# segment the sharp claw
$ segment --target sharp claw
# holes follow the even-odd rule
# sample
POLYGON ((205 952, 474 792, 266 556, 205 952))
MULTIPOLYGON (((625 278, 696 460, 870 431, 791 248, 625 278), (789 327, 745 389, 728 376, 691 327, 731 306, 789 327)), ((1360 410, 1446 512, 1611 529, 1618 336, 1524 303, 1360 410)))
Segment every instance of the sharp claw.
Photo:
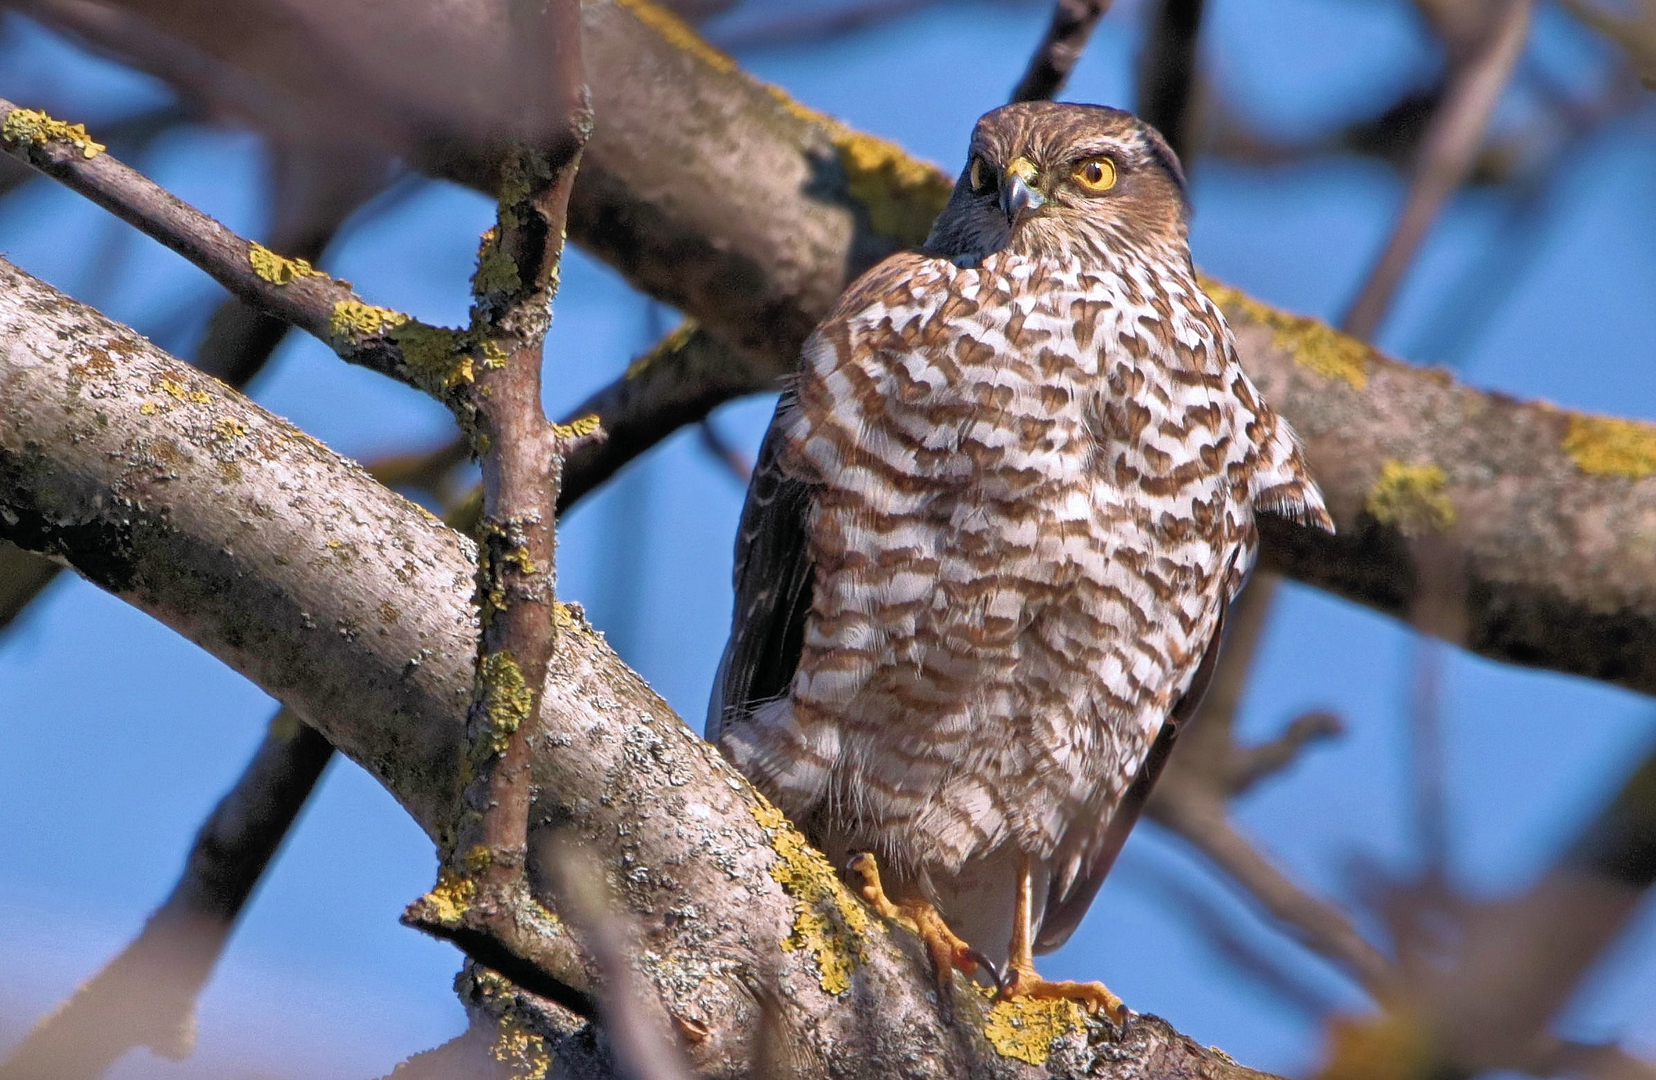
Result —
POLYGON ((965 955, 987 972, 995 987, 998 995, 1004 990, 1007 977, 1007 973, 1003 971, 992 962, 980 951, 973 947, 968 947, 965 951, 965 955))

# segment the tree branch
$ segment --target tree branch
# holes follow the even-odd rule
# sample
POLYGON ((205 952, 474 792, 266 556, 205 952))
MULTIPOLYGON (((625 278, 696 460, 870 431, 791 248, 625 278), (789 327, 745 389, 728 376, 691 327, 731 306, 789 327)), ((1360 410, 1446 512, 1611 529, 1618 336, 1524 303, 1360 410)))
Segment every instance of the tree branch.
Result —
MULTIPOLYGON (((0 432, 0 537, 59 559, 165 622, 276 696, 376 777, 445 848, 456 834, 467 751, 463 720, 472 690, 472 545, 323 447, 129 332, 0 262, 0 388, 9 412, 0 432)), ((792 828, 620 662, 574 608, 559 608, 565 621, 528 737, 534 751, 532 829, 559 828, 600 861, 612 892, 641 932, 641 977, 674 1019, 707 1031, 686 1049, 699 1073, 744 1073, 765 1008, 781 1009, 792 1044, 775 1051, 785 1060, 821 1062, 819 1076, 1093 1075, 1254 1076, 1144 1016, 1122 1029, 1064 1012, 1033 1028, 962 988, 956 1026, 941 1024, 924 951, 912 935, 874 920, 792 828), (786 991, 758 1004, 767 978, 786 991)), ((506 994, 499 1008, 578 1078, 609 1075, 581 1019, 527 995, 506 994)), ((566 930, 550 915, 521 927, 556 982, 590 997, 594 974, 566 930)), ((463 908, 476 898, 459 883, 436 898, 463 908)))
POLYGON ((1521 52, 1528 29, 1533 0, 1500 0, 1499 12, 1480 49, 1458 66, 1425 134, 1402 213, 1366 281, 1342 321, 1342 330, 1358 338, 1371 340, 1415 254, 1445 202, 1469 175, 1488 123, 1521 52))
POLYGON ((1012 102, 1054 99, 1062 90, 1086 46, 1094 28, 1111 7, 1111 0, 1056 0, 1052 18, 1045 36, 1033 55, 1029 65, 1011 95, 1012 102))
POLYGON ((1160 131, 1188 171, 1193 155, 1192 136, 1193 107, 1198 91, 1198 43, 1204 4, 1202 0, 1158 0, 1147 44, 1143 51, 1139 75, 1138 112, 1143 119, 1160 131))

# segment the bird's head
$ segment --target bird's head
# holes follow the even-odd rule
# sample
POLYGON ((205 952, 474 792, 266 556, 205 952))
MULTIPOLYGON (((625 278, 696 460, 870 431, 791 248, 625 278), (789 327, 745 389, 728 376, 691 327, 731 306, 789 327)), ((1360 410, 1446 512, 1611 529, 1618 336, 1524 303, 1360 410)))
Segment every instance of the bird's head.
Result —
POLYGON ((925 250, 969 266, 1000 250, 1038 257, 1086 256, 1088 246, 1103 254, 1126 246, 1187 252, 1188 203, 1182 171, 1175 154, 1155 130, 1127 112, 1102 106, 1030 101, 1006 106, 982 116, 974 131, 967 161, 947 206, 934 225, 925 250))

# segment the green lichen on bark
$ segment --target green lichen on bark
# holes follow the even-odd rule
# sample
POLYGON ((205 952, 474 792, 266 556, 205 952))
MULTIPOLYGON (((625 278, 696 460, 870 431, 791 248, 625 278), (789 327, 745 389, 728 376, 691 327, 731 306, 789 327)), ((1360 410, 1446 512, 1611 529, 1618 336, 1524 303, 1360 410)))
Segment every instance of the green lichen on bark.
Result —
POLYGON ((1572 413, 1562 447, 1581 471, 1590 475, 1623 477, 1637 479, 1656 473, 1656 425, 1637 421, 1572 413))
POLYGON ((477 704, 476 721, 471 746, 471 755, 474 761, 480 763, 505 751, 511 737, 530 717, 533 705, 533 695, 518 664, 507 650, 484 653, 478 662, 474 697, 477 704))
POLYGON ((93 159, 108 147, 93 140, 83 124, 71 124, 57 120, 42 111, 19 108, 11 111, 0 125, 0 141, 16 144, 44 146, 50 142, 64 142, 78 150, 84 159, 93 159))
POLYGON ((276 285, 286 285, 299 278, 306 277, 326 277, 324 273, 316 269, 306 260, 298 258, 287 258, 255 242, 249 244, 248 259, 255 273, 262 279, 276 285))
POLYGON ((1407 536, 1417 536, 1430 532, 1440 532, 1453 526, 1457 517, 1453 504, 1446 492, 1447 476, 1442 468, 1434 464, 1410 465, 1394 460, 1383 463, 1381 474, 1369 492, 1365 502, 1366 511, 1382 524, 1393 525, 1407 536))

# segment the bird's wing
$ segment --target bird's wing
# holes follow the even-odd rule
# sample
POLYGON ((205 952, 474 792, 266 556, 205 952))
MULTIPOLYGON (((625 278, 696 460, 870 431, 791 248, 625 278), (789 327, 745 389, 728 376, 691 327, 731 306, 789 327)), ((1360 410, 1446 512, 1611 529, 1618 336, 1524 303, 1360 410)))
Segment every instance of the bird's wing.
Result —
POLYGON ((791 390, 782 396, 761 447, 742 514, 736 545, 734 576, 735 600, 732 632, 714 682, 706 729, 707 739, 716 742, 727 724, 745 719, 757 705, 786 694, 800 658, 806 617, 811 607, 813 572, 807 536, 807 519, 814 485, 785 474, 780 458, 784 433, 796 404, 791 390))
MULTIPOLYGON (((1140 815, 1172 751, 1180 731, 1198 709, 1212 680, 1220 649, 1230 592, 1222 593, 1219 617, 1189 685, 1166 718, 1130 785, 1115 808, 1099 842, 1087 856, 1085 864, 1067 889, 1051 891, 1040 925, 1033 951, 1044 954, 1060 948, 1081 922, 1140 815)), ((1227 582, 1232 578, 1229 567, 1220 580, 1227 582)))

